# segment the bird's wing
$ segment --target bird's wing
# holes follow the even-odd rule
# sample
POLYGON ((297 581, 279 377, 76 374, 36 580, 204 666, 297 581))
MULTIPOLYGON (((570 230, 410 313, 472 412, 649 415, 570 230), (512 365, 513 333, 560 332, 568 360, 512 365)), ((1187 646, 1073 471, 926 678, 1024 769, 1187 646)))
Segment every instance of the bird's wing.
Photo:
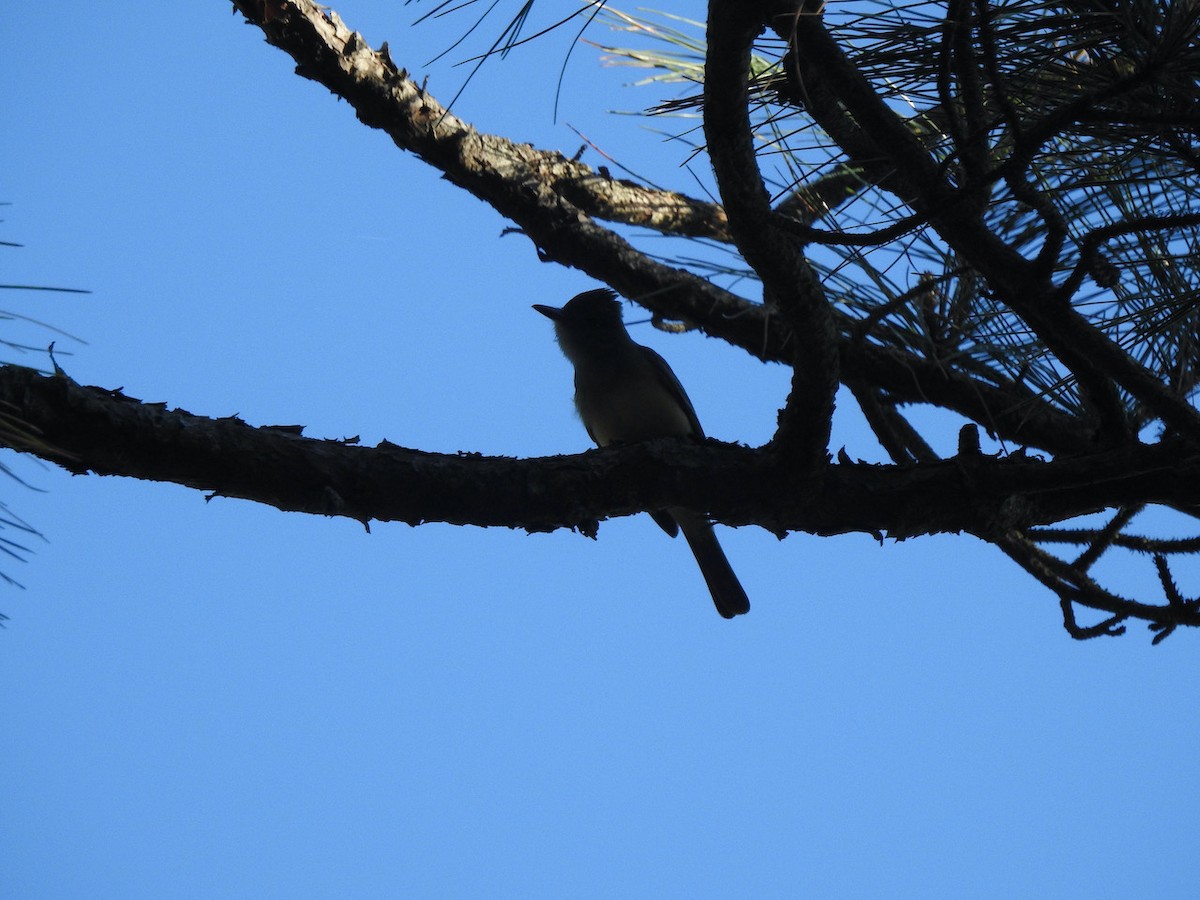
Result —
POLYGON ((693 406, 682 385, 663 357, 653 350, 641 345, 637 345, 652 364, 661 383, 669 392, 684 411, 689 421, 694 436, 701 439, 705 436, 693 406))
MULTIPOLYGON (((651 363, 661 383, 684 411, 695 437, 704 438, 704 433, 693 406, 682 385, 663 357, 650 348, 639 345, 645 356, 651 363)), ((655 522, 668 534, 673 538, 677 535, 679 527, 675 517, 667 510, 649 511, 655 522)))

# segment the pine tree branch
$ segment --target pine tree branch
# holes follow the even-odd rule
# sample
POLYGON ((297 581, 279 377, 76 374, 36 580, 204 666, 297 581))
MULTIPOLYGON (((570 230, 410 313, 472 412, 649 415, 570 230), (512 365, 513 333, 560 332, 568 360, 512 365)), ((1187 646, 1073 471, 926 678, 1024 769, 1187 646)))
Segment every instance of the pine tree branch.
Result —
POLYGON ((817 275, 804 257, 802 243, 773 225, 773 209, 758 167, 748 109, 751 48, 775 4, 742 2, 738 0, 712 0, 709 4, 708 40, 704 76, 704 127, 709 155, 737 249, 764 283, 764 296, 781 311, 791 333, 792 384, 774 442, 777 451, 796 460, 799 473, 817 473, 825 460, 839 376, 833 314, 817 275))
MULTIPOLYGON (((1149 604, 1123 597, 1106 589, 1088 575, 1085 570, 1057 558, 1038 547, 1022 532, 1015 530, 990 540, 1029 573, 1059 596, 1064 618, 1064 627, 1072 637, 1081 640, 1102 636, 1116 636, 1124 633, 1123 621, 1134 618, 1149 622, 1159 634, 1153 641, 1158 643, 1178 626, 1200 627, 1200 608, 1193 602, 1182 602, 1172 582, 1164 577, 1163 583, 1168 602, 1163 605, 1149 604), (1078 605, 1111 614, 1109 618, 1095 625, 1082 627, 1076 621, 1074 609, 1078 605)), ((1165 570, 1164 565, 1159 565, 1160 577, 1165 570)))
POLYGON ((1073 374, 1100 417, 1108 440, 1128 438, 1129 427, 1116 389, 1118 385, 1161 418, 1171 430, 1200 438, 1200 414, 1057 295, 1044 260, 1035 266, 993 234, 975 212, 967 194, 954 189, 919 138, 887 107, 863 75, 850 63, 817 16, 799 16, 784 35, 792 41, 806 84, 820 82, 822 102, 811 107, 823 127, 841 144, 843 133, 850 136, 842 148, 851 156, 869 150, 861 164, 915 209, 929 213, 930 223, 944 241, 977 269, 1002 299, 1073 374))
POLYGON ((297 426, 255 428, 234 417, 214 419, 133 399, 119 392, 78 385, 64 375, 46 376, 22 367, 0 366, 0 403, 37 438, 5 435, 4 444, 55 463, 72 472, 117 475, 179 484, 220 496, 237 497, 287 510, 367 521, 441 522, 545 530, 561 527, 585 527, 599 519, 677 505, 705 512, 730 525, 756 524, 776 532, 800 531, 817 534, 882 533, 898 538, 960 530, 986 536, 1006 529, 1042 526, 1105 508, 1142 503, 1200 505, 1200 452, 1184 442, 1168 442, 1046 462, 1026 457, 994 458, 974 452, 918 465, 828 465, 817 492, 797 490, 792 467, 769 452, 711 441, 666 440, 607 448, 569 456, 523 460, 466 453, 438 455, 385 443, 371 449, 346 441, 305 438, 297 426))
POLYGON ((308 0, 236 0, 234 6, 253 24, 261 28, 268 42, 289 54, 297 62, 296 71, 347 101, 364 124, 385 131, 399 148, 412 153, 515 223, 534 243, 541 259, 577 268, 663 315, 688 318, 708 331, 710 323, 739 316, 749 304, 688 271, 658 263, 591 218, 602 216, 675 234, 706 235, 720 239, 726 231, 722 209, 669 191, 658 191, 609 178, 564 155, 481 132, 450 112, 392 61, 386 46, 374 51, 332 11, 308 0))

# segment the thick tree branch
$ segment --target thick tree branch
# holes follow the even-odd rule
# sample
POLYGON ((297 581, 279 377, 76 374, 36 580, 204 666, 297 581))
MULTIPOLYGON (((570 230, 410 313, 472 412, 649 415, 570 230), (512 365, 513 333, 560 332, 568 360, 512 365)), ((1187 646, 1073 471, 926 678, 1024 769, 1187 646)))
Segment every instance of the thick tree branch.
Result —
POLYGON ((1178 441, 1046 462, 1023 457, 1007 459, 970 454, 917 466, 829 465, 817 491, 797 491, 793 469, 773 454, 715 442, 661 441, 607 448, 583 454, 531 460, 427 453, 385 443, 373 448, 302 437, 294 427, 252 427, 236 418, 212 419, 137 401, 118 392, 79 386, 64 376, 43 376, 30 369, 0 366, 0 405, 24 422, 33 438, 5 437, 6 445, 39 456, 74 472, 119 475, 172 483, 304 513, 416 524, 432 521, 541 530, 572 526, 590 529, 598 519, 673 506, 697 509, 731 525, 757 524, 779 533, 801 531, 818 534, 881 533, 900 538, 940 532, 967 532, 984 535, 1057 522, 1076 515, 1137 503, 1200 504, 1200 450, 1178 441))
POLYGON ((709 153, 734 240, 740 252, 764 283, 764 296, 780 309, 791 331, 793 376, 790 395, 780 418, 775 449, 799 462, 801 472, 817 472, 825 460, 839 376, 833 315, 817 275, 804 258, 802 244, 774 225, 770 200, 759 171, 748 112, 751 47, 770 14, 771 3, 750 3, 739 0, 710 0, 704 93, 704 128, 709 153))

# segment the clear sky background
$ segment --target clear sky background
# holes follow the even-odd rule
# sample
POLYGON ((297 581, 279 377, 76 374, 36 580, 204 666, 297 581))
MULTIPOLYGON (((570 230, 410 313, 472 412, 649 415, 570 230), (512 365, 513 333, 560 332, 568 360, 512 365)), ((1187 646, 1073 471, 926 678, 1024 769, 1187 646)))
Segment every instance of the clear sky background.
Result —
MULTIPOLYGON (((1196 635, 1180 633, 1155 649, 1141 625, 1123 639, 1074 643, 1063 630, 1056 601, 997 552, 966 536, 894 542, 719 529, 755 608, 733 623, 718 618, 687 550, 643 516, 603 523, 598 539, 443 526, 355 525, 123 478, 77 477, 11 454, 2 460, 39 491, 5 480, 0 499, 46 534, 28 563, 3 563, 26 589, 0 589, 7 628, 0 632, 0 896, 16 898, 407 897, 1195 897, 1198 884, 1196 635)), ((151 4, 9 3, 3 22, 2 240, 3 282, 90 288, 91 296, 0 292, 2 309, 55 324, 87 344, 10 320, 0 337, 41 346, 58 337, 59 361, 75 379, 210 416, 240 415, 253 425, 305 423, 308 435, 525 457, 582 451, 589 443, 571 408, 571 372, 532 302, 557 304, 595 284, 579 273, 543 264, 498 215, 391 145, 216 0, 151 4)), ((610 110, 639 109, 674 93, 629 89, 630 72, 601 68, 594 49, 577 47, 554 122, 554 84, 570 35, 561 32, 487 69, 454 107, 477 127, 573 154, 581 143, 569 123, 655 181, 696 194, 685 148, 610 110)), ((711 436, 754 444, 769 439, 788 375, 702 335, 670 336, 639 325, 632 332, 672 362, 711 436)), ((449 101, 465 72, 427 61, 464 27, 463 20, 411 29, 419 5, 356 0, 333 4, 343 18, 449 101)), ((834 444, 858 458, 883 458, 849 403, 841 405, 834 444)), ((1151 567, 1143 560, 1111 574, 1144 587, 1151 567)), ((4 351, 7 360, 45 366, 45 354, 4 351)))

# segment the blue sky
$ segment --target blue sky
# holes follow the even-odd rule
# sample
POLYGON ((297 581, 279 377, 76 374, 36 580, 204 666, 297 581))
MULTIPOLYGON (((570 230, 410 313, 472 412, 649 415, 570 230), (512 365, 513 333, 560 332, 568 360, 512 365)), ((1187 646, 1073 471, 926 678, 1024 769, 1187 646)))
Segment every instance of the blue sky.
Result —
MULTIPOLYGON (((0 672, 5 694, 0 731, 0 894, 16 898, 333 897, 1086 897, 1195 896, 1195 636, 1183 633, 1152 649, 1142 627, 1120 640, 1070 641, 1052 598, 995 551, 966 536, 895 542, 719 530, 755 608, 734 623, 717 617, 683 541, 670 542, 646 516, 603 523, 598 542, 572 534, 377 524, 373 529, 129 479, 78 477, 11 455, 3 460, 39 491, 8 483, 0 499, 46 534, 30 561, 5 567, 26 586, 1 592, 0 672)), ((17 4, 6 12, 3 226, 5 282, 90 288, 90 296, 3 293, 3 309, 52 323, 87 343, 59 339, 59 361, 75 379, 211 416, 240 415, 254 425, 304 423, 312 437, 358 436, 431 450, 531 456, 582 451, 589 443, 570 406, 570 371, 531 302, 557 304, 594 283, 546 264, 493 212, 395 149, 218 2, 158 4, 17 4)), ((568 69, 558 123, 551 112, 566 36, 553 36, 484 71, 455 107, 477 127, 573 154, 581 142, 568 123, 657 181, 694 193, 684 148, 609 110, 645 107, 663 95, 623 87, 631 74, 602 68, 583 46, 568 69)), ((711 436, 754 444, 768 439, 788 375, 700 335, 670 336, 639 325, 633 334, 669 358, 711 436)), ((460 24, 410 28, 416 6, 358 0, 334 8, 448 101, 463 71, 427 62, 460 24)), ((847 401, 839 411, 834 445, 866 459, 881 455, 847 401)), ((42 346, 57 336, 14 320, 0 337, 42 346)), ((1113 575, 1144 586, 1148 563, 1124 563, 1113 575)), ((42 354, 8 352, 8 360, 43 366, 42 354)))

